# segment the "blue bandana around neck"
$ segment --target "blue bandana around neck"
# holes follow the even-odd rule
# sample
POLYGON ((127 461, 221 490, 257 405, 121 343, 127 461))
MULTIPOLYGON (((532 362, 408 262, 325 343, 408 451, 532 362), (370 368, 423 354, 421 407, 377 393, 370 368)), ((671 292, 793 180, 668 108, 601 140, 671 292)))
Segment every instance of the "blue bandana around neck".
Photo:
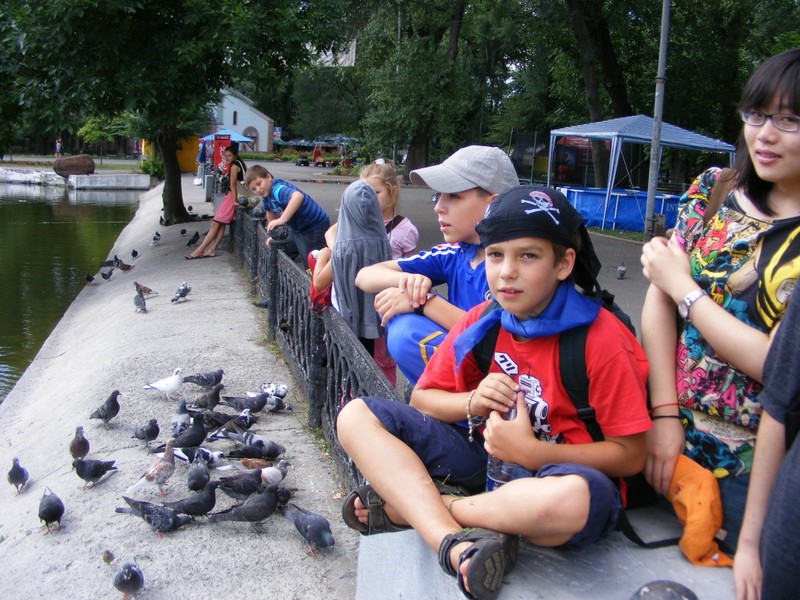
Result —
POLYGON ((585 296, 577 291, 572 283, 566 281, 560 283, 553 298, 544 310, 538 316, 521 321, 511 313, 501 308, 493 310, 468 327, 456 340, 453 346, 456 368, 460 365, 466 355, 485 337, 487 332, 499 321, 502 328, 511 333, 526 338, 535 338, 546 337, 594 322, 600 308, 600 300, 585 296))

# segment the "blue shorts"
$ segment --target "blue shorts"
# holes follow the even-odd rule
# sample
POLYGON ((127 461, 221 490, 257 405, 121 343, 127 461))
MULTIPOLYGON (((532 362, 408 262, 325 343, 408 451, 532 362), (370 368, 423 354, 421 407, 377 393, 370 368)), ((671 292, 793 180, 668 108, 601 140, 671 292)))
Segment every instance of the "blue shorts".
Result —
POLYGON ((363 397, 363 401, 387 431, 411 448, 419 457, 432 477, 445 480, 451 484, 463 486, 471 490, 483 490, 486 480, 486 467, 488 455, 483 447, 484 439, 476 433, 471 444, 468 439, 468 431, 460 426, 443 422, 424 414, 411 406, 390 400, 374 397, 363 397))
POLYGON ((561 464, 549 464, 541 467, 534 477, 541 478, 552 476, 578 475, 586 481, 589 487, 590 499, 589 514, 584 528, 573 536, 565 545, 569 547, 580 547, 592 544, 605 538, 616 528, 619 515, 622 508, 620 496, 616 486, 607 476, 595 468, 580 464, 568 463, 561 464))
POLYGON ((426 317, 412 313, 403 313, 395 316, 386 324, 386 343, 388 351, 407 380, 413 384, 417 382, 434 352, 444 339, 447 333, 442 327, 426 317))

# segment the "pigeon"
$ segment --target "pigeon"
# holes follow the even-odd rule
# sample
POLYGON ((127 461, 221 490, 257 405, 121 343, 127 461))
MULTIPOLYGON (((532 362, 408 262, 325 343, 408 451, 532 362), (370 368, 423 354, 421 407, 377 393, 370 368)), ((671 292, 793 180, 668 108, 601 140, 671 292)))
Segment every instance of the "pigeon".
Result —
POLYGON ((254 469, 254 470, 218 479, 219 489, 232 498, 243 501, 252 494, 256 492, 262 486, 261 469, 254 469))
POLYGON ((175 458, 176 458, 184 462, 192 463, 197 455, 199 454, 205 463, 210 467, 216 467, 224 458, 224 454, 220 451, 211 451, 201 447, 174 448, 174 450, 175 458))
POLYGON ((104 461, 89 459, 75 459, 71 465, 81 479, 86 481, 83 487, 84 491, 90 482, 92 488, 104 475, 110 471, 116 471, 117 467, 113 466, 115 462, 114 460, 108 461, 104 461))
POLYGON ((220 402, 220 391, 224 388, 224 384, 220 383, 214 385, 211 390, 197 398, 193 404, 192 408, 204 408, 213 411, 220 402))
POLYGON ((138 283, 138 282, 134 281, 134 286, 137 292, 145 296, 157 295, 157 292, 148 287, 138 283))
POLYGON ((74 459, 83 458, 89 453, 90 447, 89 441, 85 438, 83 426, 77 426, 75 434, 69 445, 69 449, 70 453, 74 459))
POLYGON ((272 462, 268 460, 259 458, 241 458, 241 459, 229 462, 228 466, 233 469, 241 471, 249 471, 258 468, 262 469, 267 467, 272 466, 272 462))
POLYGON ((171 300, 171 302, 175 303, 185 301, 187 296, 192 288, 187 285, 187 282, 183 281, 180 285, 175 294, 171 300))
POLYGON ((284 401, 281 397, 273 395, 269 395, 266 403, 265 408, 267 412, 273 414, 280 411, 284 410, 289 411, 293 411, 293 407, 289 404, 284 401))
POLYGON ((146 425, 135 428, 133 437, 145 441, 145 448, 149 448, 149 442, 158 438, 160 431, 156 418, 151 418, 146 425))
POLYGON ((244 409, 240 414, 230 418, 221 425, 219 425, 219 420, 231 416, 221 413, 209 412, 203 413, 203 418, 207 421, 213 422, 218 428, 213 433, 208 436, 211 441, 225 437, 222 431, 237 431, 238 429, 249 429, 258 420, 258 416, 251 416, 248 409, 244 409))
POLYGON ((153 236, 151 245, 154 245, 161 241, 161 236, 160 232, 156 231, 153 236))
POLYGON ((658 580, 649 582, 642 586, 631 596, 631 600, 643 599, 654 600, 698 600, 697 596, 693 591, 682 584, 674 581, 666 580, 658 580))
POLYGON ((135 597, 142 589, 144 585, 144 577, 140 568, 134 563, 124 563, 121 569, 116 572, 113 580, 113 584, 116 589, 124 594, 123 600, 128 600, 129 597, 135 597))
POLYGON ((272 396, 265 392, 254 396, 237 397, 231 396, 223 396, 221 402, 222 404, 240 411, 246 408, 250 409, 251 414, 257 413, 265 407, 269 398, 272 396))
POLYGON ((114 266, 125 272, 129 271, 133 266, 126 263, 120 259, 115 254, 114 258, 115 264, 114 266))
POLYGON ((159 391, 166 395, 167 399, 171 400, 171 394, 172 394, 178 391, 182 384, 181 370, 180 368, 176 368, 173 375, 145 385, 142 389, 149 390, 159 391))
POLYGON ((627 270, 627 267, 626 267, 624 262, 621 262, 619 266, 617 268, 617 279, 621 280, 625 278, 627 270))
POLYGON ((181 236, 185 236, 187 232, 187 229, 183 228, 181 229, 180 230, 180 234, 181 236))
POLYGON ((215 439, 226 438, 235 442, 238 444, 251 445, 258 441, 260 441, 266 444, 270 441, 258 435, 248 431, 244 431, 237 428, 233 431, 223 430, 219 433, 222 435, 215 439))
POLYGON ((137 250, 136 249, 132 249, 131 252, 131 256, 132 260, 136 260, 139 256, 139 254, 137 250))
POLYGON ((172 435, 176 437, 189 427, 191 423, 191 418, 187 410, 185 401, 181 398, 177 411, 172 415, 171 425, 172 435))
POLYGON ((197 418, 192 420, 191 425, 184 431, 175 438, 175 446, 183 448, 186 447, 197 447, 201 445, 205 439, 207 434, 207 430, 202 419, 197 418))
POLYGON ((262 440, 259 440, 250 445, 243 446, 238 449, 231 450, 226 454, 230 458, 258 458, 273 459, 285 453, 285 448, 281 445, 271 441, 266 442, 262 440))
POLYGON ((266 488, 260 493, 252 495, 240 505, 236 505, 228 509, 209 515, 208 522, 213 523, 224 521, 240 521, 249 522, 253 524, 259 523, 265 520, 274 513, 278 505, 277 485, 271 485, 266 488))
POLYGON ((122 497, 131 508, 118 507, 114 510, 118 513, 133 514, 139 516, 150 525, 159 537, 166 533, 173 531, 193 520, 190 516, 182 515, 170 508, 154 504, 149 502, 137 500, 124 496, 122 497))
POLYGON ((45 490, 39 504, 38 517, 45 525, 47 529, 47 533, 51 533, 51 523, 57 523, 57 530, 61 530, 61 519, 65 511, 63 501, 47 487, 45 490))
POLYGON ((204 516, 210 512, 215 507, 216 501, 216 490, 219 485, 217 481, 209 481, 204 488, 200 492, 177 501, 163 503, 163 506, 173 510, 177 513, 193 516, 204 516))
POLYGON ((199 231, 195 231, 191 238, 187 241, 187 246, 191 246, 196 245, 200 238, 199 231))
POLYGON ((111 279, 113 272, 113 268, 112 268, 107 271, 108 272, 101 271, 101 275, 103 279, 107 282, 111 279))
POLYGON ((183 377, 183 383, 192 383, 206 389, 210 389, 221 382, 224 373, 223 369, 217 369, 216 371, 212 371, 194 374, 183 377))
POLYGON ((8 482, 13 485, 14 485, 17 491, 17 495, 19 495, 29 480, 29 474, 28 470, 21 466, 18 458, 15 457, 11 468, 8 473, 8 482))
POLYGON ((90 419, 101 419, 105 424, 107 428, 110 428, 109 421, 119 413, 120 407, 118 400, 118 396, 120 396, 119 390, 114 390, 102 405, 93 411, 90 416, 90 419))
POLYGON ((332 547, 335 543, 328 520, 323 516, 302 508, 292 503, 288 503, 287 505, 279 507, 279 511, 282 516, 293 523, 296 529, 309 545, 307 554, 311 555, 315 555, 318 549, 332 547))
POLYGON ((284 480, 287 474, 288 470, 292 465, 286 460, 281 460, 278 465, 261 469, 261 479, 265 485, 276 485, 284 480))
POLYGON ((284 384, 280 383, 266 382, 261 385, 261 392, 265 392, 270 394, 281 398, 285 398, 288 393, 288 387, 284 384))
POLYGON ((100 267, 103 268, 116 267, 116 255, 115 258, 105 260, 100 263, 100 267))
POLYGON ((210 476, 207 463, 205 461, 202 454, 197 452, 187 473, 187 486, 190 491, 198 491, 203 490, 210 479, 210 476))
POLYGON ((133 300, 135 307, 135 312, 147 313, 146 302, 143 294, 140 290, 134 297, 133 300))
POLYGON ((169 479, 174 473, 175 469, 175 464, 173 450, 175 443, 175 438, 170 438, 166 443, 165 451, 162 456, 148 467, 139 480, 126 491, 126 494, 131 494, 140 489, 149 485, 158 485, 160 495, 165 496, 164 487, 169 479))
POLYGON ((106 564, 110 564, 114 561, 115 557, 113 553, 110 549, 105 549, 101 554, 102 561, 106 564))
POLYGON ((92 275, 87 273, 85 279, 87 283, 91 284, 96 279, 92 275))

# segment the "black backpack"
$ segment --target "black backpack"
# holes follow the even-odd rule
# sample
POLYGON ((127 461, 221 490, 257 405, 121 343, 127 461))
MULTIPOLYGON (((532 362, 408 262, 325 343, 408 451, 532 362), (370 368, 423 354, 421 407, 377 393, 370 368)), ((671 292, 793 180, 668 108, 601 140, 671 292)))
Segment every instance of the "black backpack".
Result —
MULTIPOLYGON (((585 349, 589 324, 562 332, 559 336, 559 355, 560 375, 563 386, 593 440, 596 442, 604 440, 604 436, 595 416, 595 411, 589 404, 589 382, 586 374, 585 349)), ((624 478, 626 486, 627 506, 620 513, 617 527, 628 539, 641 546, 649 548, 658 548, 677 544, 679 538, 645 542, 634 529, 626 514, 626 510, 654 505, 658 496, 655 491, 646 481, 642 473, 624 478)), ((487 374, 493 358, 494 350, 501 325, 498 321, 473 348, 472 353, 481 372, 487 374)), ((635 335, 635 329, 630 318, 614 301, 614 296, 605 290, 601 292, 602 310, 608 310, 635 335)), ((486 306, 481 316, 500 308, 498 301, 494 300, 486 306)))

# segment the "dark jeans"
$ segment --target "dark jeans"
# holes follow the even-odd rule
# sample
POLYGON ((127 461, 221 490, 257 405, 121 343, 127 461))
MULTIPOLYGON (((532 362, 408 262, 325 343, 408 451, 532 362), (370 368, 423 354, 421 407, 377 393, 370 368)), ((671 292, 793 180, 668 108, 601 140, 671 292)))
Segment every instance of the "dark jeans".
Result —
POLYGON ((308 269, 308 262, 307 258, 310 251, 320 249, 326 246, 325 235, 330 226, 330 221, 320 227, 310 232, 302 234, 290 228, 288 237, 289 247, 287 254, 294 259, 299 254, 305 269, 308 269))

